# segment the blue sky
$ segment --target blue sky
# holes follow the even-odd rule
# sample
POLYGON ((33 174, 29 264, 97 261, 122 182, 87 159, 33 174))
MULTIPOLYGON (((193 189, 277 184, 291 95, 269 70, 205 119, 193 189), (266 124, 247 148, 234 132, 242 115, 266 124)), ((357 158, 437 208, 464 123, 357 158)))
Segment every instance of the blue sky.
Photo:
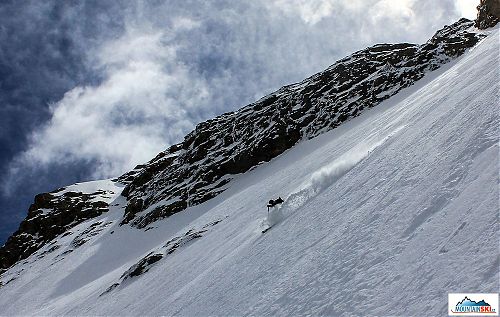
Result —
POLYGON ((462 16, 474 18, 476 1, 470 0, 336 0, 174 1, 3 1, 0 5, 0 149, 0 243, 4 242, 25 216, 35 194, 79 181, 117 176, 138 164, 147 161, 169 145, 179 141, 199 122, 245 105, 286 84, 298 81, 327 67, 338 59, 367 46, 383 42, 423 42, 444 25, 452 23, 462 16))

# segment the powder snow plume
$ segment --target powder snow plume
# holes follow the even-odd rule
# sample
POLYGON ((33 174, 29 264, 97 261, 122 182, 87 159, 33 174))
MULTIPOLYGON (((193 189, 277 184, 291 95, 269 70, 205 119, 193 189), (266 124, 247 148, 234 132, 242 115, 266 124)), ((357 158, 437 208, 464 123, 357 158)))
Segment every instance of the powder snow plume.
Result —
POLYGON ((271 208, 267 218, 267 225, 272 226, 279 222, 297 209, 332 185, 338 180, 352 169, 359 163, 367 157, 376 149, 405 127, 400 125, 391 132, 383 137, 372 137, 354 147, 350 150, 331 163, 312 173, 310 179, 303 184, 299 189, 288 196, 280 207, 271 208))

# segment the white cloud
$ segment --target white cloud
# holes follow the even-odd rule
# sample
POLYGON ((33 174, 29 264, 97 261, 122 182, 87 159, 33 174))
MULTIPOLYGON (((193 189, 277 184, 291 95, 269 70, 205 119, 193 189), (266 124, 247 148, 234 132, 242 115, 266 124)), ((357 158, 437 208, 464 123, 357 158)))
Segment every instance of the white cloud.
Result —
POLYGON ((334 7, 334 1, 328 0, 318 0, 314 1, 304 0, 277 0, 267 3, 271 8, 280 10, 284 13, 292 16, 296 15, 308 24, 313 25, 331 14, 334 7))
POLYGON ((192 128, 193 124, 186 115, 187 109, 195 106, 208 95, 207 89, 202 81, 197 81, 189 72, 188 68, 176 61, 176 45, 171 46, 163 42, 167 37, 161 33, 145 33, 130 30, 122 38, 106 43, 97 53, 97 66, 104 70, 105 78, 99 85, 76 87, 65 94, 64 98, 51 106, 52 118, 46 126, 32 135, 31 146, 20 159, 23 163, 47 165, 54 162, 63 163, 80 160, 97 160, 95 177, 104 177, 118 174, 137 163, 145 162, 172 142, 180 140, 186 131, 192 128))
POLYGON ((396 1, 392 0, 382 0, 378 1, 371 6, 368 11, 370 18, 377 23, 382 20, 385 22, 392 19, 399 19, 407 23, 411 21, 414 17, 414 13, 412 7, 415 1, 413 0, 400 0, 396 1))
POLYGON ((456 0, 455 3, 458 10, 461 14, 461 16, 470 19, 475 19, 477 15, 477 10, 476 8, 479 3, 479 1, 475 0, 456 0))

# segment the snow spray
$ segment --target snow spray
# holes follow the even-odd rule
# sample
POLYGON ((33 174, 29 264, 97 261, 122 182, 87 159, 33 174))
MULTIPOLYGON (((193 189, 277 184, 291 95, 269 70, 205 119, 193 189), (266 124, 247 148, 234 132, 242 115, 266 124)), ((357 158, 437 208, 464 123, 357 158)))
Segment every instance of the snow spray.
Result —
POLYGON ((267 219, 267 223, 271 226, 277 223, 302 206, 308 201, 316 196, 332 185, 338 180, 352 169, 359 163, 371 154, 375 149, 383 144, 395 134, 404 128, 404 125, 395 129, 384 137, 376 141, 369 139, 356 146, 331 163, 312 173, 310 178, 304 184, 299 187, 300 189, 289 195, 285 200, 282 205, 273 208, 269 213, 267 219))

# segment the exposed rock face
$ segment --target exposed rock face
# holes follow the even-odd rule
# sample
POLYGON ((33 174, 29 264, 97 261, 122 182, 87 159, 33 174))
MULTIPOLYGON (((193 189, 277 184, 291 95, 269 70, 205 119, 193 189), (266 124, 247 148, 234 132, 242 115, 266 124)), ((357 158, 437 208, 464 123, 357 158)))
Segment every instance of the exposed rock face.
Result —
POLYGON ((463 19, 439 31, 424 45, 406 44, 380 44, 357 52, 335 63, 326 70, 299 83, 287 86, 235 112, 228 113, 199 124, 194 131, 187 135, 182 143, 174 145, 143 166, 139 166, 133 171, 121 176, 121 180, 130 182, 122 194, 128 198, 128 204, 122 224, 129 223, 141 229, 156 220, 167 217, 190 206, 199 204, 216 196, 223 191, 233 175, 245 172, 260 163, 269 161, 302 140, 311 138, 336 127, 347 120, 360 114, 363 110, 374 106, 419 80, 429 71, 434 70, 476 44, 483 35, 465 31, 473 25, 472 21, 463 19))
POLYGON ((475 26, 480 29, 486 29, 495 26, 500 20, 500 0, 480 0, 480 3, 477 8, 478 10, 478 14, 477 18, 475 22, 475 26))
POLYGON ((67 191, 64 188, 53 192, 40 194, 35 197, 34 203, 30 206, 28 215, 21 223, 18 230, 12 235, 0 249, 0 273, 18 261, 26 258, 37 250, 42 246, 67 230, 84 221, 95 217, 103 213, 108 211, 109 205, 105 200, 110 195, 115 194, 104 190, 99 190, 93 193, 87 193, 67 191))
POLYGON ((72 247, 75 249, 79 247, 88 242, 90 238, 97 235, 104 229, 108 226, 112 224, 112 222, 108 222, 104 223, 101 221, 99 221, 92 224, 82 232, 82 233, 75 237, 71 243, 72 247))

